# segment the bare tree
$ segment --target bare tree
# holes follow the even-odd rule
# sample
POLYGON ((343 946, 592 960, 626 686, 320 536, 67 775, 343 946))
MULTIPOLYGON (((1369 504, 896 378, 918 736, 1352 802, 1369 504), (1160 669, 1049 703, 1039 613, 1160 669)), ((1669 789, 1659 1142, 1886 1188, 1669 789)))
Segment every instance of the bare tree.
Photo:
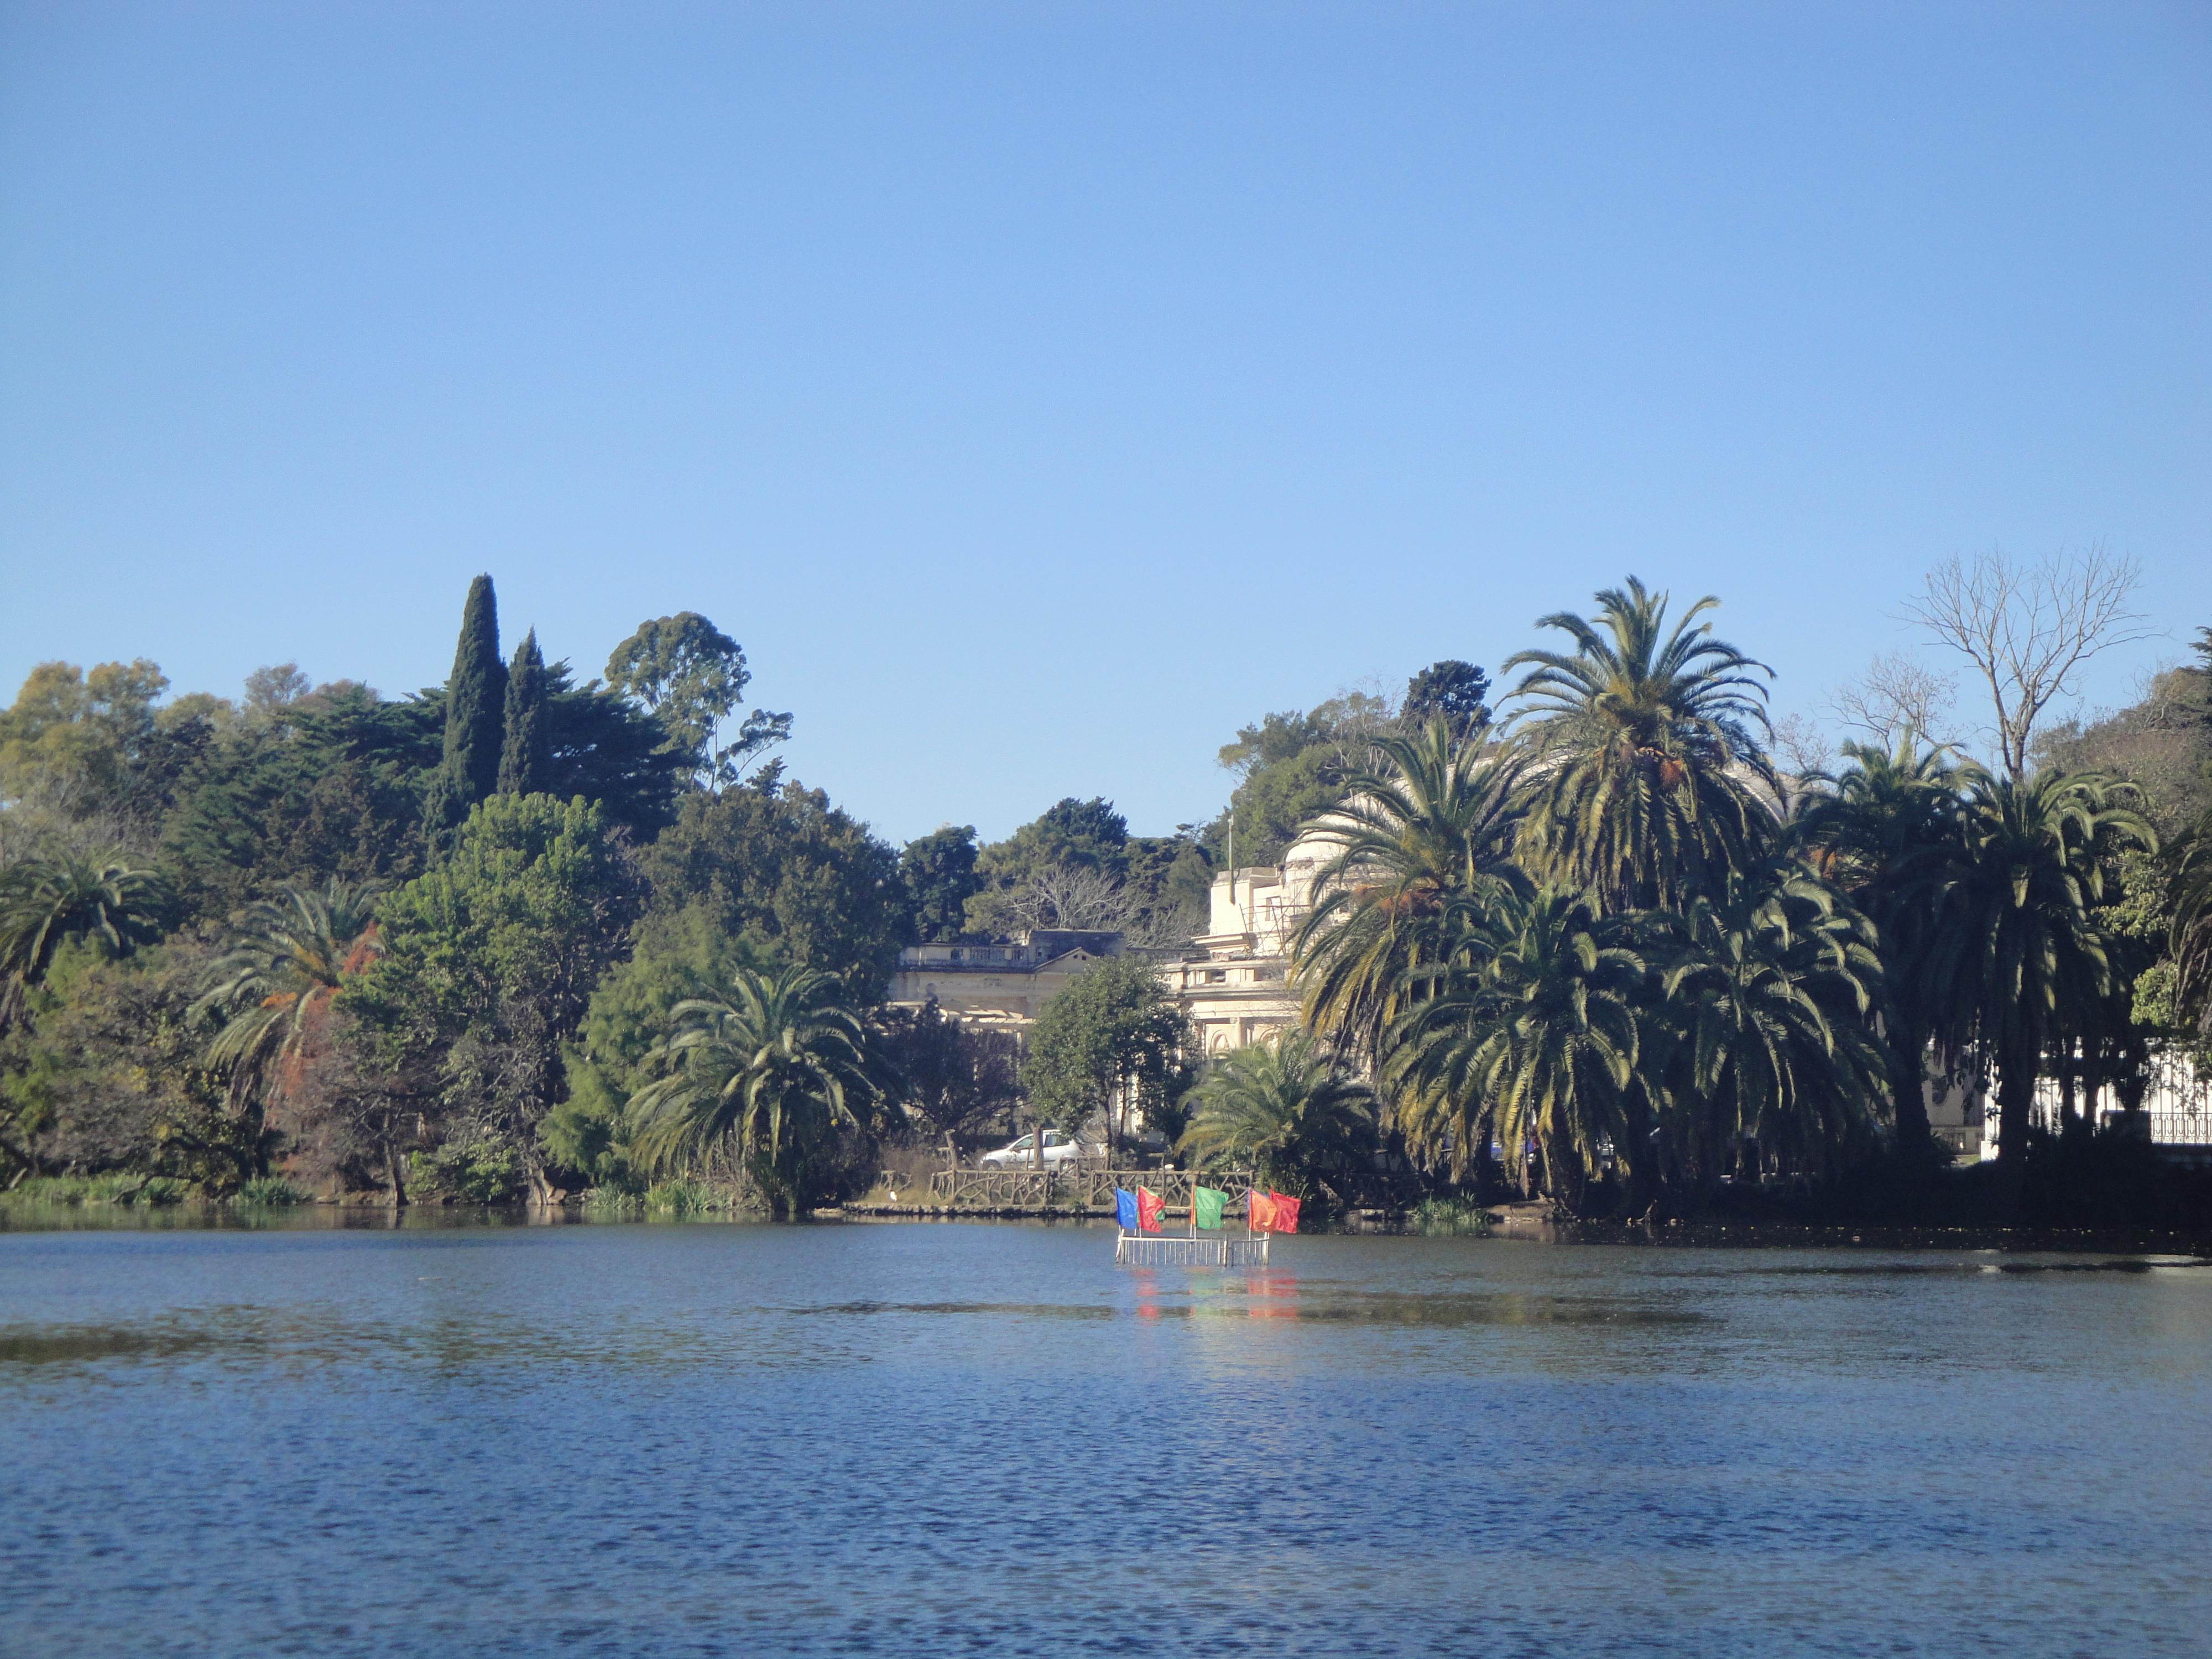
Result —
POLYGON ((2141 574, 2136 562, 2094 544, 2075 554, 2058 552, 2031 563, 2016 563, 1995 549, 1966 560, 1954 555, 1928 574, 1923 593, 1905 609, 1936 639, 1967 657, 1981 675, 1993 700, 1995 745, 2005 770, 2016 779, 2025 774, 2034 723, 2053 701, 2070 691, 2073 677, 2084 663, 2104 649, 2145 638, 2153 631, 2146 618, 2129 607, 2141 574))
POLYGON ((1330 729, 1328 741, 1334 744, 1337 763, 1346 769, 1372 764, 1375 740, 1395 728, 1401 711, 1390 690, 1376 678, 1371 676, 1340 690, 1338 695, 1313 711, 1328 721, 1330 729))
POLYGON ((1792 713, 1772 724, 1773 748, 1793 780, 1801 786, 1806 780, 1825 772, 1833 754, 1832 745, 1820 727, 1804 714, 1792 713))
POLYGON ((1903 651, 1875 656, 1860 679, 1837 690, 1830 706, 1847 726, 1891 749, 1902 738, 1933 742, 1946 741, 1948 719, 1957 695, 1955 678, 1937 673, 1903 651))
POLYGON ((1077 930, 1117 929, 1123 924, 1129 905, 1123 886, 1109 875, 1091 866, 1060 862, 1036 871, 1027 887, 1012 896, 1011 915, 1024 929, 1056 928, 1077 930))

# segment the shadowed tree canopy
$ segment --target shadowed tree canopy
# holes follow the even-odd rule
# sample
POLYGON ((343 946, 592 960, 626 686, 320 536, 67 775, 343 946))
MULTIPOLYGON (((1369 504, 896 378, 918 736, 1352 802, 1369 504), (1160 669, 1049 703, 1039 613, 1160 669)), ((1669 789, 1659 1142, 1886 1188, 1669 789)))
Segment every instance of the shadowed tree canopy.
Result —
MULTIPOLYGON (((220 915, 275 891, 284 882, 408 880, 423 867, 423 838, 416 833, 441 767, 442 698, 434 689, 401 701, 383 701, 368 688, 349 684, 319 688, 289 706, 282 725, 245 723, 198 746, 173 789, 176 804, 161 828, 161 859, 191 908, 220 915)), ((532 767, 540 793, 603 802, 610 823, 637 840, 647 839, 672 819, 684 762, 667 751, 664 734, 653 716, 597 686, 572 687, 565 664, 544 665, 539 719, 544 750, 532 767)))
POLYGON ((1948 749, 1919 746, 1908 730, 1891 751, 1871 744, 1846 744, 1843 753, 1850 763, 1829 793, 1811 798, 1791 827, 1796 842, 1812 864, 1850 896, 1877 928, 1890 999, 1883 1019, 1891 1053, 1891 1085, 1899 1139, 1915 1156, 1926 1153, 1929 1134, 1923 1091, 1929 1036, 1943 994, 1928 982, 1927 965, 1939 948, 1937 896, 1962 847, 1960 769, 1948 749))
POLYGON ((445 728, 441 764, 429 792, 424 817, 432 840, 442 843, 472 806, 495 791, 504 735, 507 671, 500 655, 495 599, 491 577, 482 574, 472 581, 467 598, 452 673, 445 689, 445 728))
POLYGON ((2155 852, 2156 833, 2131 804, 2132 792, 2102 776, 2045 771, 2023 781, 1971 769, 1960 815, 1959 854, 1940 888, 1940 910, 1923 974, 1940 998, 1932 1023, 1938 1040, 1954 1051, 1972 1041, 1996 1066, 2000 1119, 1999 1182, 2009 1201, 2018 1200, 2037 1077, 2048 1046, 2080 1036, 2114 985, 2107 936, 2099 915, 2107 868, 2119 852, 2135 846, 2155 852))
POLYGON ((507 794, 530 793, 544 788, 550 782, 550 736, 546 701, 549 677, 532 629, 518 648, 508 672, 503 727, 503 739, 498 776, 498 793, 507 794))
POLYGON ((1480 667, 1456 659, 1444 659, 1425 667, 1410 679, 1401 711, 1401 720, 1416 731, 1431 718, 1443 718, 1456 735, 1464 736, 1486 728, 1493 717, 1487 701, 1491 688, 1490 678, 1480 667))
POLYGON ((900 854, 900 872, 907 888, 915 939, 927 943, 960 939, 966 932, 966 902, 982 885, 976 871, 978 850, 974 826, 946 826, 907 844, 900 854))
MULTIPOLYGON (((966 931, 983 936, 1018 932, 1032 924, 1024 904, 1040 878, 1079 871, 1103 879, 1095 884, 1102 895, 1119 886, 1127 872, 1129 841, 1126 821, 1103 797, 1083 800, 1066 797, 1005 841, 983 848, 976 861, 977 890, 966 903, 966 931)), ((1100 925, 1103 918, 1087 921, 1085 925, 1100 925)))
POLYGON ((658 720, 593 682, 573 686, 568 663, 556 662, 545 669, 547 744, 542 792, 564 799, 578 796, 604 805, 610 825, 628 831, 634 839, 647 839, 672 821, 686 768, 684 757, 669 750, 658 720))
POLYGON ((967 1023, 945 1012, 933 994, 920 1008, 889 1007, 878 1012, 872 1033, 900 1107, 936 1133, 947 1133, 970 1128, 1012 1108, 1020 1099, 1018 1075, 1021 1042, 1016 1032, 967 1023))
POLYGON ((334 877, 351 882, 409 878, 421 869, 423 848, 419 830, 425 790, 441 760, 443 713, 434 696, 386 702, 364 686, 350 685, 313 692, 289 705, 283 724, 249 724, 200 748, 175 787, 176 805, 163 826, 160 855, 190 907, 222 915, 290 880, 315 884, 334 877))

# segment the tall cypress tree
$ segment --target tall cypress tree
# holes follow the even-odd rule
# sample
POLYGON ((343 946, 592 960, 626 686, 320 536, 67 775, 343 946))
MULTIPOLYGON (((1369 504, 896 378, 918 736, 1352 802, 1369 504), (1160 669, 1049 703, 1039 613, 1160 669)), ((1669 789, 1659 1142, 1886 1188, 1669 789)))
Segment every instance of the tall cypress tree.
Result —
POLYGON ((427 827, 434 844, 443 846, 474 805, 493 793, 497 782, 504 734, 507 671, 499 653, 495 601, 492 580, 487 574, 473 580, 465 604, 453 673, 447 683, 443 755, 425 806, 427 827))
POLYGON ((507 672, 504 715, 504 734, 498 769, 497 791, 502 794, 523 794, 542 792, 547 781, 549 746, 546 669, 532 629, 519 647, 507 672))

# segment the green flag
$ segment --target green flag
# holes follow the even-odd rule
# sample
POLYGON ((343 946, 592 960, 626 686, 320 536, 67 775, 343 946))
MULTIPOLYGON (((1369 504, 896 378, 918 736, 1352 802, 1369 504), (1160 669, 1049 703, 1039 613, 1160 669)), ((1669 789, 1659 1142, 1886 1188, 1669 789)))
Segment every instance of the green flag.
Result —
POLYGON ((1223 1225, 1222 1218, 1226 1193, 1201 1186, 1194 1188, 1194 1213, 1196 1228, 1218 1230, 1223 1225))

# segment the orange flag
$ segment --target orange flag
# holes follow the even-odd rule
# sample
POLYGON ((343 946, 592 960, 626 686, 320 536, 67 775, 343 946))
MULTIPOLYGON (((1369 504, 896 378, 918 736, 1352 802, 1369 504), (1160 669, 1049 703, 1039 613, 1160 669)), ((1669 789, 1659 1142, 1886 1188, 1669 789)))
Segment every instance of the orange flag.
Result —
POLYGON ((1253 1231, 1270 1231, 1274 1224, 1275 1207, 1271 1198, 1255 1190, 1248 1194, 1248 1226, 1253 1231))
POLYGON ((1295 1234, 1298 1229, 1298 1215, 1301 1200, 1271 1191, 1267 1199, 1272 1212, 1270 1225, 1273 1230, 1295 1234))

